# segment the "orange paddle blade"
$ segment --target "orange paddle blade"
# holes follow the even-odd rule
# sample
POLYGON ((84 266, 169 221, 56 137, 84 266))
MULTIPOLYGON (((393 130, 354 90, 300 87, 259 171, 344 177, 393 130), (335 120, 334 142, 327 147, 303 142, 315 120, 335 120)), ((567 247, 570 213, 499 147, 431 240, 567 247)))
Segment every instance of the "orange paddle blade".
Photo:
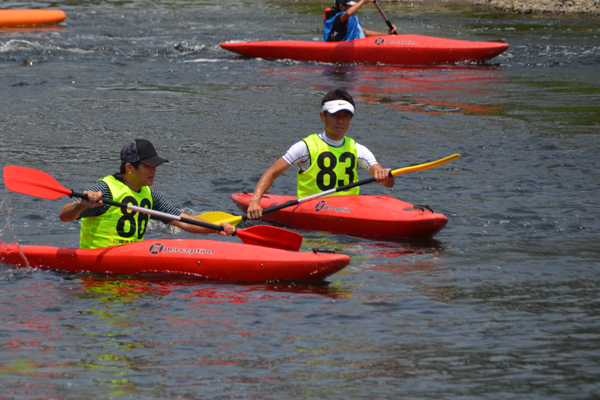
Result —
POLYGON ((302 235, 291 231, 275 227, 263 225, 259 225, 237 231, 237 235, 245 244, 260 245, 258 246, 277 248, 286 250, 297 251, 300 249, 302 242, 302 235))
POLYGON ((42 171, 30 168, 17 166, 6 166, 4 169, 4 180, 6 189, 19 193, 41 198, 54 200, 66 196, 71 195, 72 191, 65 188, 50 175, 42 171))

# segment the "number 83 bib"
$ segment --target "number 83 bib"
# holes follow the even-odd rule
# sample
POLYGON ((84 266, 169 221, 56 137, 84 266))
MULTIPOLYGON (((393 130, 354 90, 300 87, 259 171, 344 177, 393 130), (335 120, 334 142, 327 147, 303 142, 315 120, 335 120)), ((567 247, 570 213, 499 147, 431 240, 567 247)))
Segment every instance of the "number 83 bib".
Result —
MULTIPOLYGON (((357 154, 355 141, 351 138, 345 137, 343 146, 339 147, 330 146, 320 138, 316 133, 304 139, 308 148, 311 160, 311 164, 308 170, 303 172, 299 168, 297 179, 297 197, 301 198, 342 186, 358 181, 358 177, 356 172, 357 166, 357 154)), ((346 191, 339 192, 329 196, 354 195, 359 195, 359 186, 346 191)))

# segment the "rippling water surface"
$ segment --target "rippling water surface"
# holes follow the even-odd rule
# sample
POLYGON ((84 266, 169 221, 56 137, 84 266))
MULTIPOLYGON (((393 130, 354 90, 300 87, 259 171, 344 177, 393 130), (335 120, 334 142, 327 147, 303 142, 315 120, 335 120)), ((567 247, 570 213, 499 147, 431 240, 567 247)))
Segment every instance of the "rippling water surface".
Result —
MULTIPOLYGON (((263 171, 295 141, 322 128, 318 115, 320 98, 331 88, 346 87, 357 99, 357 112, 348 135, 371 148, 384 166, 398 168, 460 153, 463 157, 438 169, 402 175, 392 191, 377 185, 364 187, 363 193, 384 193, 412 203, 427 204, 450 219, 446 228, 429 241, 382 242, 304 231, 303 252, 317 246, 348 254, 353 258, 349 267, 320 283, 234 284, 165 276, 123 277, 76 276, 0 265, 0 369, 2 398, 342 398, 583 399, 600 397, 599 219, 600 24, 594 19, 505 15, 453 4, 381 3, 388 17, 404 33, 472 40, 504 40, 512 46, 507 52, 483 65, 403 66, 339 65, 246 59, 219 48, 218 43, 230 40, 320 39, 323 1, 97 1, 4 1, 3 7, 61 8, 68 16, 59 29, 0 29, 0 159, 3 165, 20 165, 45 170, 66 187, 81 190, 96 179, 117 170, 121 145, 135 137, 149 138, 171 163, 159 169, 155 186, 172 202, 192 214, 215 210, 237 213, 230 194, 252 189, 263 171)), ((60 223, 58 213, 67 200, 47 201, 8 192, 1 186, 1 241, 72 247, 78 246, 78 223, 60 223)), ((369 4, 360 13, 365 28, 385 30, 379 13, 369 4)), ((296 177, 290 171, 277 180, 272 193, 294 194, 296 177)), ((193 237, 153 225, 148 237, 193 237)))

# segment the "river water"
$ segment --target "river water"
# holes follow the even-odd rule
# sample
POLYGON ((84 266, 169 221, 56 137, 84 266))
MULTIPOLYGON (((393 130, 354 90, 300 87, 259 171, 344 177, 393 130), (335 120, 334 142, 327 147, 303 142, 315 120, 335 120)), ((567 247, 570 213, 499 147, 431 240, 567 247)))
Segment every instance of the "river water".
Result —
MULTIPOLYGON (((433 170, 402 175, 392 190, 376 185, 363 187, 362 193, 391 195, 412 203, 424 204, 449 217, 449 225, 431 240, 386 242, 304 231, 303 252, 317 246, 351 255, 351 265, 321 283, 236 284, 167 277, 107 277, 62 274, 0 265, 0 398, 104 399, 241 398, 588 399, 600 397, 600 204, 600 23, 594 19, 501 14, 450 3, 437 4, 381 3, 389 19, 405 33, 471 40, 504 40, 512 46, 506 53, 482 65, 410 66, 339 65, 246 59, 220 49, 218 43, 230 40, 320 39, 323 3, 319 1, 93 1, 7 1, 2 7, 61 8, 68 16, 60 29, 0 29, 0 165, 20 165, 44 170, 66 187, 81 191, 96 179, 116 171, 121 146, 134 137, 150 139, 170 163, 160 168, 155 185, 169 200, 191 214, 211 211, 238 212, 229 195, 253 188, 263 171, 297 140, 323 129, 318 115, 321 96, 332 88, 343 87, 354 95, 358 108, 348 135, 370 148, 385 167, 400 168, 460 153, 462 158, 433 170)), ((73 247, 78 245, 78 223, 61 223, 57 214, 68 199, 48 201, 9 192, 1 185, 1 241, 73 247)), ((384 30, 385 26, 372 4, 359 12, 365 28, 384 30)), ((272 193, 294 194, 295 176, 290 170, 273 185, 272 193)), ((153 225, 147 237, 194 237, 153 225)))

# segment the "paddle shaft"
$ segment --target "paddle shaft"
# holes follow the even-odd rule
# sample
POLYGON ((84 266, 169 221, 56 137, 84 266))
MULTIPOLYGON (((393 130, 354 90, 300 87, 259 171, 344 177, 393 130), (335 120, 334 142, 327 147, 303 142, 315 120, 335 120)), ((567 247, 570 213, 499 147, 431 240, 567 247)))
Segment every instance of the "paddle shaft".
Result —
MULTIPOLYGON (((344 186, 332 189, 301 198, 302 199, 291 200, 282 204, 265 209, 261 212, 264 214, 276 211, 285 208, 299 204, 303 202, 342 191, 346 191, 354 187, 370 183, 375 181, 375 177, 370 177, 344 186)), ((393 177, 391 170, 388 176, 393 177)), ((244 215, 243 217, 245 221, 248 216, 244 215)))
MULTIPOLYGON (((390 21, 387 18, 383 11, 380 7, 376 0, 374 0, 374 4, 378 10, 387 25, 388 25, 389 29, 393 30, 394 28, 390 21)), ((393 34, 397 34, 395 31, 393 34)))
MULTIPOLYGON (((105 204, 124 208, 142 213, 149 214, 155 216, 178 221, 218 231, 222 231, 225 229, 221 226, 208 223, 174 215, 150 209, 129 204, 117 202, 109 199, 102 198, 101 201, 105 204)), ((85 194, 71 191, 70 197, 76 197, 88 200, 88 196, 85 194)))

